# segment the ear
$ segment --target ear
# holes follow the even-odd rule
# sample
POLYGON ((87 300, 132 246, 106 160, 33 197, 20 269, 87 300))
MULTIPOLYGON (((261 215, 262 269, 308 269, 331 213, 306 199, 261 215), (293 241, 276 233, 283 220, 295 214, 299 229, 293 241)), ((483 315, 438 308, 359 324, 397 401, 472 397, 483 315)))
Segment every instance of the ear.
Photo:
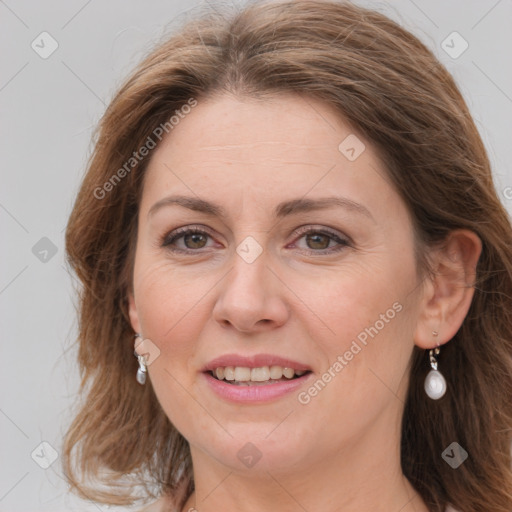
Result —
MULTIPOLYGON (((130 322, 132 326, 136 333, 140 333, 140 324, 134 297, 133 292, 130 291, 128 295, 129 311, 130 322)), ((140 355, 147 355, 148 351, 146 345, 146 341, 142 338, 136 338, 134 343, 135 351, 140 355)))
POLYGON ((136 333, 140 333, 140 324, 139 320, 136 306, 134 296, 131 290, 128 294, 129 314, 130 322, 132 327, 136 333))
POLYGON ((415 344, 424 349, 430 349, 443 344, 453 338, 461 326, 469 310, 474 293, 474 285, 476 277, 476 268, 482 249, 482 243, 477 234, 469 230, 462 229, 451 232, 441 247, 434 249, 430 256, 435 274, 433 278, 428 278, 424 286, 419 316, 414 338, 415 344))

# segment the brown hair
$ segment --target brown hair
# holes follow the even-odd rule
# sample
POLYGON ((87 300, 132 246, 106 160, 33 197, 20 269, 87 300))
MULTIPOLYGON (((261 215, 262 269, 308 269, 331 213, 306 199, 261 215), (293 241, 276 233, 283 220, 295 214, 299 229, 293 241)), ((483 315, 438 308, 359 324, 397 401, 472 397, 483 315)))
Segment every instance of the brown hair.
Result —
MULTIPOLYGON (((131 287, 138 207, 144 173, 151 156, 125 164, 170 116, 193 98, 198 101, 213 94, 227 92, 253 97, 277 93, 299 93, 325 102, 353 125, 378 151, 394 185, 411 211, 422 254, 457 228, 471 229, 482 239, 483 251, 478 263, 474 297, 468 314, 454 338, 443 347, 440 362, 450 390, 443 399, 433 402, 424 395, 423 382, 429 368, 427 351, 413 348, 409 389, 402 423, 401 460, 403 472, 432 512, 443 512, 448 503, 465 512, 510 512, 512 500, 511 441, 512 437, 512 233, 511 223, 496 193, 486 151, 466 105, 450 74, 418 39, 381 14, 343 2, 308 0, 254 3, 228 15, 210 11, 194 19, 152 52, 118 91, 101 120, 95 147, 66 231, 68 259, 83 285, 80 296, 79 355, 84 401, 64 440, 63 459, 66 477, 79 495, 107 504, 130 504, 136 501, 133 483, 142 485, 146 496, 172 495, 181 506, 194 488, 188 443, 167 418, 149 382, 142 388, 135 380, 137 361, 133 354, 133 332, 128 318, 127 294, 131 287), (442 459, 442 451, 456 440, 470 456, 456 471, 442 459), (106 485, 103 489, 85 484, 81 477, 91 477, 106 485)), ((418 268, 431 272, 424 257, 418 257, 418 268)))

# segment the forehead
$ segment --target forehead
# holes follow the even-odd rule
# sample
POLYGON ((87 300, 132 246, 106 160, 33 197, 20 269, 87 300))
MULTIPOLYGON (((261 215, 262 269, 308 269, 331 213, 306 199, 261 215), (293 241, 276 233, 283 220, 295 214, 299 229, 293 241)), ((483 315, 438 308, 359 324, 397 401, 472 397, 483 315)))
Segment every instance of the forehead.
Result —
MULTIPOLYGON (((265 206, 278 202, 284 197, 324 195, 338 191, 351 196, 355 201, 363 199, 362 186, 368 193, 383 187, 388 188, 381 163, 370 145, 326 103, 296 95, 278 95, 264 99, 240 98, 227 94, 201 101, 172 128, 154 152, 147 170, 145 193, 154 200, 170 192, 192 194, 202 197, 216 195, 235 202, 237 197, 264 198, 265 206)), ((391 191, 377 190, 385 195, 391 191)))
POLYGON ((250 156, 253 160, 262 149, 265 155, 295 155, 299 163, 313 163, 317 160, 321 161, 330 156, 338 156, 338 143, 353 131, 330 106, 313 99, 297 95, 283 94, 268 97, 264 99, 242 98, 226 94, 200 101, 190 113, 183 117, 168 135, 161 146, 171 147, 187 160, 195 158, 201 159, 215 157, 229 156, 233 158, 250 156), (182 155, 183 148, 188 154, 182 155))

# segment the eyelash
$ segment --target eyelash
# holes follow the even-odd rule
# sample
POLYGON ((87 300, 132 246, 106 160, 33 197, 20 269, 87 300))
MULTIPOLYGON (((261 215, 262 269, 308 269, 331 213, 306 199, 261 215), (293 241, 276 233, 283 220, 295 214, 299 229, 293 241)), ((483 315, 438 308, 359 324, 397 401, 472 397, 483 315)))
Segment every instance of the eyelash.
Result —
MULTIPOLYGON (((300 238, 310 233, 326 235, 339 244, 335 249, 331 248, 321 250, 301 249, 301 252, 314 256, 338 253, 347 247, 353 246, 349 238, 341 238, 337 233, 326 228, 316 229, 310 226, 306 226, 296 230, 294 234, 300 238)), ((202 252, 199 248, 198 250, 190 249, 184 250, 182 249, 172 248, 171 245, 181 238, 189 234, 203 234, 213 238, 207 230, 194 226, 177 229, 163 236, 160 242, 161 246, 174 253, 189 254, 202 252)))

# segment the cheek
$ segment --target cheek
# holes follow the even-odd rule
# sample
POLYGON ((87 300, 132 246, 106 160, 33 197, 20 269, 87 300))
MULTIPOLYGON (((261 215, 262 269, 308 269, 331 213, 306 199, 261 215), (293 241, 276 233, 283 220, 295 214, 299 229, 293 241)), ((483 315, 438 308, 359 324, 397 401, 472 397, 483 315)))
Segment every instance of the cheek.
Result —
POLYGON ((345 395, 346 405, 356 411, 362 403, 375 403, 382 394, 393 396, 388 389, 398 390, 413 348, 414 318, 413 294, 415 279, 415 269, 412 259, 404 258, 398 262, 378 256, 371 265, 355 265, 342 271, 337 271, 329 278, 322 281, 302 283, 302 289, 309 300, 305 301, 318 318, 315 322, 312 338, 325 355, 322 371, 330 373, 324 376, 333 392, 322 393, 326 404, 334 399, 338 403, 339 397, 345 395), (347 388, 351 390, 350 394, 346 393, 347 388))
POLYGON ((403 272, 407 269, 402 266, 402 272, 397 272, 392 262, 387 261, 380 255, 375 255, 372 263, 363 265, 359 262, 335 269, 329 273, 320 274, 297 278, 290 286, 300 291, 300 298, 310 310, 309 316, 316 317, 317 333, 326 332, 325 339, 331 339, 333 348, 342 349, 362 332, 360 339, 364 340, 365 330, 376 323, 379 331, 387 330, 389 325, 398 323, 400 319, 396 309, 402 309, 397 303, 403 305, 411 288, 412 272, 403 272))
POLYGON ((194 347, 192 341, 198 338, 203 321, 200 317, 208 298, 208 293, 212 286, 207 277, 200 277, 189 270, 185 272, 177 272, 169 262, 146 262, 141 259, 140 264, 135 266, 135 273, 134 286, 138 314, 143 334, 157 345, 163 354, 170 354, 174 355, 181 352, 185 355, 193 353, 194 347))
POLYGON ((159 357, 148 367, 149 379, 159 402, 169 419, 180 432, 189 433, 195 429, 211 430, 212 426, 205 417, 205 411, 193 397, 193 384, 197 369, 192 367, 191 363, 197 353, 197 341, 200 337, 206 318, 207 295, 212 286, 206 278, 193 278, 191 272, 178 272, 167 262, 151 262, 142 258, 135 268, 134 285, 138 314, 144 336, 159 348, 159 357))

